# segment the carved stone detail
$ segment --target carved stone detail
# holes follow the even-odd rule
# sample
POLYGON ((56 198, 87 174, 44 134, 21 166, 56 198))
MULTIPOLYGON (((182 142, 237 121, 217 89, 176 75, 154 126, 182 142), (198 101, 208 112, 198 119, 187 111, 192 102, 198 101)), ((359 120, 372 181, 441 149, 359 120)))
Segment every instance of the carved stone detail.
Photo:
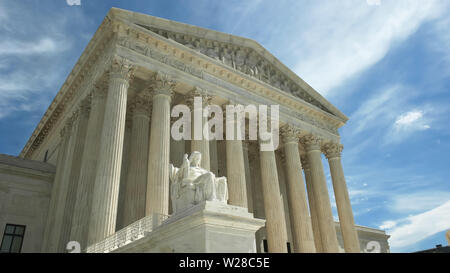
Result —
MULTIPOLYGON (((291 94, 327 112, 329 112, 324 106, 305 91, 292 80, 286 76, 278 69, 253 49, 245 47, 237 46, 232 44, 215 41, 184 34, 176 33, 143 25, 139 25, 163 37, 177 42, 185 46, 220 62, 234 69, 264 82, 287 93, 291 94)), ((141 51, 145 51, 145 46, 140 46, 141 51)), ((140 48, 136 44, 134 48, 140 48)))
POLYGON ((283 126, 280 129, 281 135, 285 144, 288 143, 298 143, 299 141, 299 136, 301 132, 300 129, 288 124, 283 126))
POLYGON ((319 150, 320 152, 322 141, 323 140, 319 137, 311 134, 309 135, 303 136, 301 139, 301 141, 304 146, 305 150, 308 152, 314 150, 319 150))
POLYGON ((323 152, 327 158, 328 159, 337 158, 335 157, 340 157, 343 149, 343 145, 338 143, 325 143, 322 148, 323 152))
MULTIPOLYGON (((211 65, 180 52, 176 48, 171 48, 157 40, 153 38, 149 39, 145 42, 133 37, 141 37, 142 33, 138 30, 128 27, 127 30, 130 36, 124 36, 118 40, 118 44, 134 51, 197 77, 203 78, 203 69, 209 70, 211 65)), ((244 50, 238 54, 238 59, 242 57, 242 52, 248 52, 248 65, 254 69, 242 69, 239 60, 237 67, 233 61, 234 51, 238 48, 236 45, 220 43, 216 41, 203 40, 211 46, 226 45, 222 54, 219 50, 219 59, 213 55, 209 56, 239 71, 248 71, 250 76, 261 75, 257 79, 266 79, 266 83, 270 84, 267 77, 256 71, 261 71, 261 68, 254 68, 255 61, 259 55, 252 49, 244 50)), ((309 111, 307 107, 302 107, 302 111, 293 111, 292 114, 303 121, 336 135, 338 134, 339 122, 333 119, 315 111, 309 111), (307 110, 307 114, 302 112, 307 110)), ((164 31, 157 32, 157 34, 177 42, 206 55, 208 53, 215 52, 215 50, 202 49, 201 45, 202 43, 198 41, 194 42, 195 38, 188 35, 175 33, 172 38, 170 33, 166 36, 164 31)), ((225 76, 235 84, 237 84, 244 88, 249 88, 261 95, 268 95, 268 91, 250 82, 242 77, 237 77, 230 74, 225 71, 216 70, 213 65, 212 73, 219 73, 222 77, 225 76), (222 74, 223 71, 228 74, 222 74)), ((290 92, 294 95, 326 112, 330 113, 325 107, 313 102, 316 101, 305 91, 300 88, 298 92, 290 92)), ((283 91, 287 92, 289 84, 287 80, 283 80, 280 84, 275 81, 280 76, 275 76, 272 82, 275 82, 272 86, 279 88, 283 91)), ((273 65, 264 59, 259 62, 268 67, 264 71, 271 73, 269 67, 273 65)), ((222 84, 219 79, 212 78, 211 80, 217 84, 222 84)))
POLYGON ((122 57, 115 56, 112 60, 110 69, 109 73, 111 79, 120 79, 124 80, 129 81, 132 77, 135 67, 131 62, 126 59, 122 57))
POLYGON ((207 93, 209 92, 205 89, 195 86, 193 90, 188 93, 185 100, 186 105, 190 108, 193 109, 194 99, 194 97, 201 97, 202 99, 202 103, 203 103, 202 107, 204 107, 210 104, 211 102, 212 96, 207 93))
POLYGON ((176 82, 168 75, 167 74, 158 72, 154 74, 153 79, 152 77, 151 87, 153 90, 153 96, 161 95, 165 95, 171 97, 173 96, 174 92, 174 88, 176 84, 176 82))

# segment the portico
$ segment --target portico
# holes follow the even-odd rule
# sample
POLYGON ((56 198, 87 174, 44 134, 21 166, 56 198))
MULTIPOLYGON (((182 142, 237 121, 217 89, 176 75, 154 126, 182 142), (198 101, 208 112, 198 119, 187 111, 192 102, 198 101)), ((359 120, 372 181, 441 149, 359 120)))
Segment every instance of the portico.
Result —
POLYGON ((267 239, 268 252, 287 252, 288 241, 293 252, 340 252, 325 177, 322 154, 328 159, 345 252, 361 252, 347 189, 341 158, 342 148, 338 128, 344 125, 348 118, 256 42, 251 40, 119 9, 111 9, 54 100, 22 152, 21 157, 36 159, 48 150, 56 150, 58 155, 55 178, 45 232, 45 240, 42 250, 48 252, 63 252, 68 240, 75 240, 81 243, 83 249, 100 242, 117 232, 117 226, 125 227, 145 217, 159 215, 164 219, 172 214, 170 195, 169 164, 179 162, 184 153, 198 151, 202 153, 201 167, 228 179, 228 204, 248 209, 257 218, 266 219, 265 233, 256 244, 267 239), (184 104, 193 109, 194 96, 202 96, 204 105, 279 105, 280 125, 280 143, 273 152, 259 149, 265 140, 204 140, 185 140, 171 141, 171 110, 174 105, 184 104), (275 154, 282 154, 281 162, 275 154), (123 165, 128 171, 123 175, 123 165))

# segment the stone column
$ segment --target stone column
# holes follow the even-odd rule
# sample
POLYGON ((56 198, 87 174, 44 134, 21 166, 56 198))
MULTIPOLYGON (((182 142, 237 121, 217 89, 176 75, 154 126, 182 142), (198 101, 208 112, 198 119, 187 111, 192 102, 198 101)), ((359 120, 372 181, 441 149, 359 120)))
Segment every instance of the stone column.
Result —
MULTIPOLYGON (((183 157, 184 154, 189 154, 186 150, 185 148, 187 144, 186 145, 186 140, 183 139, 179 140, 174 140, 171 136, 170 141, 170 163, 174 165, 175 167, 179 167, 182 165, 183 157)), ((169 214, 173 214, 172 201, 170 193, 169 196, 169 214)), ((173 124, 178 118, 171 117, 171 128, 173 124)), ((173 191, 172 190, 172 186, 170 182, 169 188, 169 192, 173 191)))
POLYGON ((324 153, 328 160, 329 164, 336 201, 343 240, 346 253, 360 253, 360 249, 359 240, 355 226, 353 214, 342 166, 341 161, 341 154, 343 147, 342 145, 335 143, 328 143, 324 145, 324 153))
POLYGON ((72 221, 72 225, 70 239, 73 241, 78 241, 84 250, 87 246, 87 241, 89 222, 89 218, 91 210, 93 188, 95 181, 96 168, 99 149, 101 141, 101 132, 105 107, 106 97, 106 89, 103 85, 95 87, 92 96, 91 103, 91 107, 87 129, 86 137, 81 165, 80 176, 78 184, 77 195, 72 221))
MULTIPOLYGON (((180 167, 182 163, 184 154, 187 153, 185 148, 186 144, 184 139, 178 140, 174 140, 171 136, 170 143, 170 163, 171 163, 176 167, 180 167)), ((171 127, 173 124, 178 118, 173 118, 172 116, 171 121, 171 127)))
POLYGON ((286 236, 285 241, 291 245, 288 249, 288 252, 294 252, 293 250, 292 229, 291 231, 290 211, 288 203, 287 190, 287 186, 285 168, 285 160, 284 155, 281 151, 281 149, 275 151, 275 158, 277 166, 277 171, 280 191, 280 195, 283 207, 283 216, 285 220, 286 228, 286 236))
POLYGON ((170 148, 170 109, 171 99, 175 82, 170 79, 168 75, 158 73, 153 82, 153 103, 151 123, 148 169, 148 173, 146 195, 146 215, 150 215, 154 213, 167 215, 169 207, 169 170, 170 148))
POLYGON ((294 250, 295 252, 306 253, 314 253, 315 251, 314 241, 311 224, 309 216, 303 177, 298 144, 299 140, 299 130, 290 126, 282 127, 282 134, 284 145, 284 151, 286 163, 285 167, 287 174, 287 187, 288 201, 290 212, 291 226, 293 238, 294 250))
POLYGON ((313 233, 316 252, 322 253, 322 246, 320 234, 320 230, 318 222, 317 211, 314 196, 313 184, 312 182, 310 168, 307 159, 306 155, 301 155, 301 161, 302 167, 304 171, 306 185, 309 205, 312 228, 313 233))
POLYGON ((216 176, 220 176, 218 174, 218 157, 217 140, 215 139, 209 141, 210 145, 210 171, 213 172, 216 176))
POLYGON ((243 150, 244 162, 245 172, 246 190, 247 202, 248 210, 251 214, 252 213, 254 212, 253 205, 253 189, 250 169, 249 158, 249 141, 245 140, 243 142, 243 150))
POLYGON ((74 144, 74 149, 71 161, 68 190, 65 201, 64 212, 62 222, 62 227, 59 240, 59 252, 66 252, 66 246, 70 239, 70 234, 72 226, 72 219, 77 198, 77 192, 79 179, 85 142, 90 110, 90 96, 89 96, 81 102, 79 109, 79 113, 77 129, 74 136, 76 140, 74 144))
POLYGON ((130 154, 128 163, 128 167, 126 183, 126 189, 123 218, 124 216, 123 225, 124 227, 144 217, 145 216, 146 196, 147 181, 148 169, 147 171, 148 164, 149 128, 150 124, 151 100, 150 95, 146 89, 136 96, 131 105, 132 123, 130 147, 130 154))
POLYGON ((277 168, 274 151, 261 151, 261 148, 259 152, 260 157, 261 171, 261 179, 264 198, 264 205, 266 220, 266 234, 268 245, 268 251, 271 253, 287 253, 287 243, 284 238, 287 238, 286 229, 286 225, 283 212, 283 207, 278 180, 277 168))
POLYGON ((237 140, 237 122, 235 118, 229 121, 226 118, 226 110, 223 106, 226 126, 224 126, 225 131, 230 127, 234 127, 234 140, 225 139, 226 147, 226 159, 227 173, 228 193, 229 197, 228 204, 248 208, 247 199, 245 169, 244 157, 242 144, 242 140, 237 140))
POLYGON ((90 217, 88 243, 91 244, 102 240, 115 232, 121 168, 124 135, 126 114, 127 98, 129 83, 132 71, 132 65, 124 59, 119 58, 115 58, 112 63, 109 75, 109 81, 108 92, 106 102, 100 148, 98 158, 91 213, 90 217))
POLYGON ((210 146, 209 142, 203 134, 203 127, 207 124, 208 118, 203 116, 203 108, 209 104, 211 97, 207 95, 206 91, 196 86, 193 91, 189 94, 186 100, 187 105, 190 107, 192 115, 191 120, 192 129, 191 130, 191 153, 196 150, 202 154, 201 167, 207 170, 210 170, 210 146), (196 122, 200 122, 194 118, 197 116, 201 117, 202 127, 201 125, 202 130, 201 134, 202 140, 194 140, 194 129, 196 122), (194 109, 194 98, 196 97, 202 98, 202 102, 201 109, 194 109))
POLYGON ((217 142, 218 166, 218 177, 223 176, 227 176, 226 156, 226 140, 218 140, 217 142))
POLYGON ((128 170, 128 166, 130 155, 131 138, 132 124, 132 118, 130 112, 130 103, 127 104, 127 109, 125 125, 124 140, 123 144, 122 159, 120 181, 119 192, 117 212, 116 231, 121 230, 124 226, 124 216, 126 193, 127 182, 128 170))
POLYGON ((337 237, 327 187, 321 157, 321 139, 312 135, 307 135, 302 138, 303 145, 304 144, 310 168, 311 178, 313 185, 314 196, 322 244, 322 251, 328 253, 338 253, 339 251, 337 237))
POLYGON ((251 174, 252 190, 253 212, 254 216, 261 219, 265 219, 264 205, 262 185, 261 178, 261 167, 259 155, 259 150, 258 145, 256 141, 250 142, 248 144, 249 173, 251 174))
POLYGON ((43 252, 50 252, 51 250, 52 241, 55 236, 54 230, 56 217, 56 213, 58 209, 59 201, 59 197, 62 185, 62 178, 64 174, 65 163, 67 155, 69 148, 69 142, 71 133, 72 121, 70 118, 64 125, 60 132, 60 138, 61 138, 58 150, 57 166, 54 181, 52 188, 51 196, 44 234, 42 249, 43 252))
POLYGON ((65 153, 64 164, 62 172, 60 179, 57 197, 55 213, 53 225, 52 230, 52 234, 50 235, 48 249, 49 252, 56 252, 60 251, 60 236, 62 232, 64 216, 65 206, 68 195, 70 184, 70 178, 73 160, 73 156, 75 152, 76 139, 78 128, 78 123, 79 109, 77 109, 72 115, 69 119, 67 126, 70 126, 70 130, 67 130, 69 137, 67 145, 67 149, 65 153))

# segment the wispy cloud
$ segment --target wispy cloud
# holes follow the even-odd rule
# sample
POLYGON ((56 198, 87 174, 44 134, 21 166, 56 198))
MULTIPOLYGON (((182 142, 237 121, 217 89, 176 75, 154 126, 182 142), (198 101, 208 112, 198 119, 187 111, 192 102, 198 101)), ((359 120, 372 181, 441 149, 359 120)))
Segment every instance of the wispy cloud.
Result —
POLYGON ((34 12, 32 8, 20 2, 6 2, 0 1, 0 35, 2 39, 0 43, 0 119, 4 118, 18 112, 44 111, 48 105, 51 98, 57 91, 63 81, 66 71, 72 65, 66 62, 73 53, 69 51, 77 41, 67 28, 71 22, 69 18, 78 19, 80 27, 85 23, 79 12, 68 14, 61 12, 49 17, 44 14, 34 12), (13 21, 9 18, 18 18, 13 21))
POLYGON ((292 65, 295 71, 321 93, 327 96, 336 95, 331 92, 333 88, 343 83, 348 79, 374 64, 384 57, 389 50, 397 43, 405 39, 417 30, 420 25, 429 20, 442 16, 443 6, 448 4, 441 1, 384 1, 378 6, 371 6, 362 1, 342 1, 336 2, 332 1, 313 7, 308 7, 308 14, 301 14, 306 18, 297 20, 296 24, 289 28, 292 32, 289 38, 296 37, 290 47, 293 49, 298 61, 292 65))
MULTIPOLYGON (((450 192, 440 191, 431 191, 423 190, 423 191, 404 194, 394 196, 393 201, 389 207, 392 210, 396 212, 408 213, 419 212, 423 212, 434 208, 450 200, 450 192)), ((450 220, 450 214, 449 216, 449 222, 450 220)))
POLYGON ((81 5, 81 0, 66 0, 66 3, 70 6, 72 6, 77 5, 77 6, 81 5))
POLYGON ((386 221, 379 227, 383 229, 387 229, 387 231, 391 236, 389 240, 392 251, 397 252, 404 251, 407 247, 416 243, 436 233, 450 229, 450 201, 448 201, 428 211, 397 220, 392 220, 386 221))
POLYGON ((21 56, 25 55, 42 54, 49 53, 54 54, 58 52, 63 51, 67 48, 66 41, 58 41, 53 38, 48 37, 44 37, 37 41, 26 41, 8 40, 0 42, 0 55, 21 55, 21 56))

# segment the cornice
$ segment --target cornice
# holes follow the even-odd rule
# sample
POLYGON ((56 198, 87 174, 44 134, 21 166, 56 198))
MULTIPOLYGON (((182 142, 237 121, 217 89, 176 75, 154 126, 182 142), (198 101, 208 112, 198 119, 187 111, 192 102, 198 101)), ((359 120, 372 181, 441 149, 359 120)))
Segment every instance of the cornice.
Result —
POLYGON ((184 46, 172 40, 163 37, 147 29, 135 25, 121 19, 117 19, 117 24, 120 25, 120 34, 117 42, 121 46, 141 55, 149 57, 177 69, 181 70, 201 79, 205 78, 203 73, 207 73, 221 80, 228 82, 244 89, 258 96, 264 97, 279 104, 294 110, 293 113, 296 117, 306 122, 331 132, 336 135, 338 134, 337 129, 343 125, 344 121, 340 118, 304 101, 299 98, 275 88, 274 87, 231 68, 218 61, 184 46))
MULTIPOLYGON (((108 46, 114 49, 116 45, 128 48, 139 54, 147 56, 202 79, 205 73, 249 91, 258 96, 264 97, 291 109, 299 119, 336 134, 338 128, 344 124, 348 118, 317 93, 302 80, 256 42, 249 39, 233 36, 229 36, 237 39, 241 39, 244 46, 249 46, 257 49, 260 54, 277 64, 277 67, 282 69, 284 73, 290 73, 301 86, 328 108, 333 110, 333 115, 296 97, 259 80, 232 68, 216 60, 174 41, 161 36, 152 31, 125 20, 123 16, 124 11, 113 8, 104 19, 63 84, 22 150, 19 156, 23 158, 31 158, 35 150, 45 141, 47 136, 60 121, 62 116, 72 107, 71 103, 76 98, 75 94, 83 92, 92 83, 94 67, 107 63, 112 56, 107 50, 108 46), (105 60, 99 61, 102 57, 105 60), (118 12, 122 14, 118 16, 118 12)), ((148 16, 140 14, 127 12, 135 16, 148 16)), ((207 33, 218 33, 208 29, 207 33)), ((188 27, 192 28, 201 29, 193 26, 188 27)), ((165 20, 158 18, 154 20, 165 20)))
POLYGON ((250 39, 196 26, 152 16, 145 14, 130 11, 116 8, 112 8, 109 12, 112 18, 121 19, 146 30, 152 29, 154 31, 158 32, 167 38, 167 34, 163 32, 173 32, 171 39, 175 39, 175 35, 182 36, 193 36, 206 42, 229 44, 231 46, 238 46, 247 48, 253 50, 263 58, 276 67, 282 74, 286 76, 296 84, 310 96, 328 109, 344 123, 349 119, 341 112, 310 86, 306 82, 293 72, 255 40, 250 39))
POLYGON ((65 112, 69 110, 67 106, 74 98, 77 90, 82 90, 87 87, 87 80, 93 77, 92 68, 97 65, 98 59, 106 57, 104 52, 107 46, 114 34, 114 29, 110 18, 106 16, 85 49, 48 108, 25 145, 19 156, 23 158, 30 158, 39 145, 43 142, 46 137, 58 122, 65 112))

